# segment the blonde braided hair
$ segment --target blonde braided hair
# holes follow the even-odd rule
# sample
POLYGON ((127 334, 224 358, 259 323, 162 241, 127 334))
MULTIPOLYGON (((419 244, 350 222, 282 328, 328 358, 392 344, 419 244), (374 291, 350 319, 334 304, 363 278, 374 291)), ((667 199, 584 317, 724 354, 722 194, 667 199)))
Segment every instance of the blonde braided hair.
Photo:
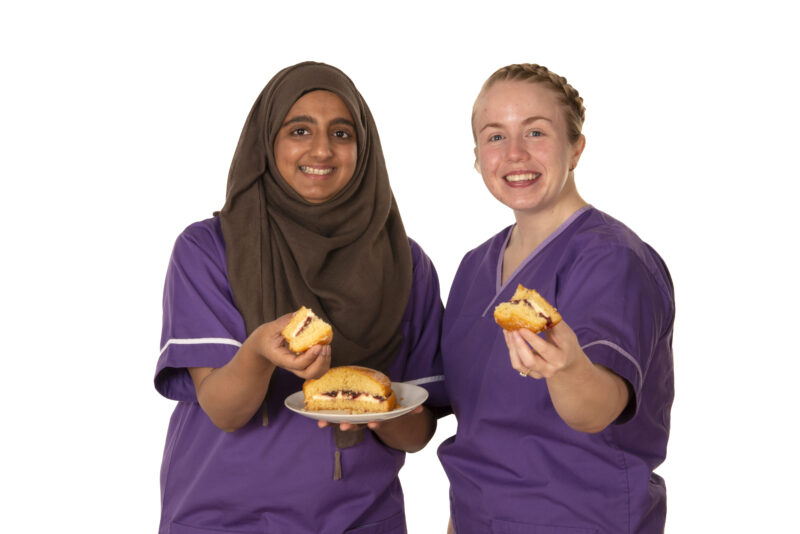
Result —
POLYGON ((473 137, 476 141, 476 135, 474 123, 478 102, 485 92, 496 83, 502 81, 527 81, 533 83, 542 83, 557 93, 560 101, 566 109, 567 134, 570 142, 575 143, 580 137, 585 116, 585 109, 582 98, 576 89, 571 86, 565 78, 552 72, 544 66, 528 63, 508 65, 497 70, 484 83, 473 106, 471 121, 473 132, 473 137))

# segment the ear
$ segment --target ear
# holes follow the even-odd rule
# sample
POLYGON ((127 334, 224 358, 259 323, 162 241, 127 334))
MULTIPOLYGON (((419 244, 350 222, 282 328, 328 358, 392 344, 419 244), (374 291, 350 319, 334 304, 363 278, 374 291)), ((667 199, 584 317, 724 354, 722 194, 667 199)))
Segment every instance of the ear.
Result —
POLYGON ((585 147, 586 141, 585 136, 581 134, 572 147, 572 153, 570 162, 570 166, 569 170, 573 171, 577 166, 582 153, 585 147))
POLYGON ((475 156, 475 160, 474 165, 475 170, 480 173, 478 150, 477 146, 476 146, 473 151, 475 156))

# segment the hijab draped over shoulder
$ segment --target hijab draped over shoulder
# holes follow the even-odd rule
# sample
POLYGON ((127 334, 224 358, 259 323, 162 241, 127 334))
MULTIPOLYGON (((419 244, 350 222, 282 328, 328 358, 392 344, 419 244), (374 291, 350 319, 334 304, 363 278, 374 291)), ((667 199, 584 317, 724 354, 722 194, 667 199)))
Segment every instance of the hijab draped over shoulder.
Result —
POLYGON ((412 277, 412 263, 409 243, 390 185, 378 134, 371 112, 351 80, 338 69, 321 63, 307 62, 283 69, 265 86, 248 115, 230 168, 225 205, 219 214, 226 246, 227 268, 235 302, 244 318, 248 335, 263 323, 296 310, 302 305, 310 308, 333 326, 332 366, 358 364, 386 371, 402 341, 400 326, 409 297, 412 277), (341 97, 354 119, 357 138, 357 162, 353 178, 335 197, 320 204, 307 203, 278 173, 273 152, 274 141, 290 108, 302 95, 315 90, 328 90, 341 97))

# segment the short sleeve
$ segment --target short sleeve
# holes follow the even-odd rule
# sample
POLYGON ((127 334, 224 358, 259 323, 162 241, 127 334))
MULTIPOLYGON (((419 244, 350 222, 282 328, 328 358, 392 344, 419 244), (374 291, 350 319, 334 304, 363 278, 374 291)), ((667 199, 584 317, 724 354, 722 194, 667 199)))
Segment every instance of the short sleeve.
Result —
POLYGON ((443 310, 437 273, 431 260, 416 243, 410 240, 414 265, 412 289, 404 321, 404 343, 407 347, 406 356, 401 373, 401 380, 423 387, 428 390, 429 396, 426 404, 433 406, 446 406, 448 402, 444 386, 444 377, 440 347, 440 339, 443 310))
POLYGON ((581 252, 570 269, 557 280, 557 307, 564 320, 575 332, 582 348, 593 363, 603 365, 625 379, 631 386, 636 398, 634 405, 628 407, 623 415, 626 420, 634 414, 640 400, 642 384, 660 339, 668 332, 673 312, 658 281, 657 273, 651 271, 642 257, 629 247, 611 244, 593 247, 581 252))
POLYGON ((166 398, 183 401, 196 401, 195 389, 187 370, 190 367, 222 367, 234 356, 246 336, 244 321, 235 306, 226 273, 224 245, 217 220, 211 219, 189 226, 176 240, 168 268, 164 287, 161 350, 156 368, 155 387, 166 398))

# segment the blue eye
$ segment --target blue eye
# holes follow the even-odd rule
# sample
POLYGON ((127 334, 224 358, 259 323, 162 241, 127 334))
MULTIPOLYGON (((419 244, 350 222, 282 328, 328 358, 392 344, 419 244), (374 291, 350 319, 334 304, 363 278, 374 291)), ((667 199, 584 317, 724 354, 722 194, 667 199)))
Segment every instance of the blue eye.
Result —
POLYGON ((530 132, 529 133, 528 135, 532 137, 539 137, 543 135, 544 134, 540 131, 535 130, 530 132))
POLYGON ((488 140, 491 142, 499 141, 503 139, 503 136, 499 134, 495 134, 491 136, 490 136, 488 140))

